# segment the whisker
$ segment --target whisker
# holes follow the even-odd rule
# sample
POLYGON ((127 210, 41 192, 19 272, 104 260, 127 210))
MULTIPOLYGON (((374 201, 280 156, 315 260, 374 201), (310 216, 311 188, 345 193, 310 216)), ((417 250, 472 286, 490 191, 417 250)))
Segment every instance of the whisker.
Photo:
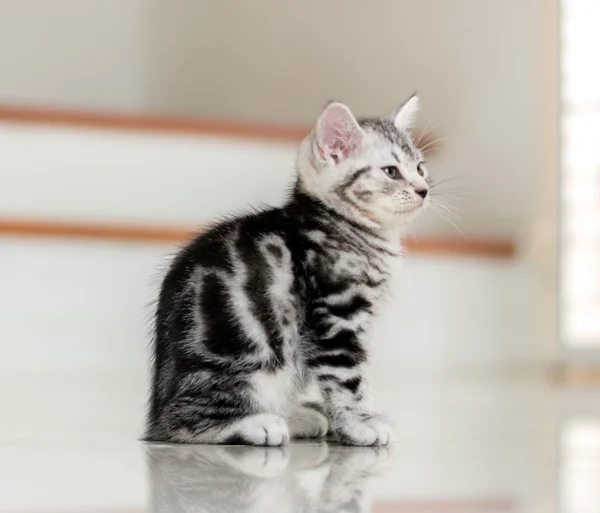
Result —
POLYGON ((466 215, 466 213, 462 209, 455 205, 445 204, 441 204, 440 206, 453 213, 456 215, 457 213, 459 214, 466 215))
MULTIPOLYGON (((439 203, 437 204, 438 208, 440 208, 444 210, 448 215, 450 217, 460 224, 462 224, 462 222, 458 214, 447 205, 439 203)), ((462 213, 464 216, 464 212, 460 211, 458 212, 462 213)))
POLYGON ((426 137, 428 135, 434 130, 439 127, 439 124, 434 125, 433 123, 429 123, 429 125, 427 125, 426 129, 420 132, 415 143, 417 147, 420 147, 420 145, 426 137))
POLYGON ((443 204, 439 202, 430 202, 433 209, 441 218, 450 224, 469 242, 471 241, 465 232, 464 229, 465 228, 457 214, 451 210, 448 206, 443 204))
POLYGON ((409 227, 412 235, 412 237, 416 242, 417 238, 416 234, 414 228, 414 226, 410 222, 408 226, 409 227))
POLYGON ((477 191, 471 189, 459 188, 445 188, 430 190, 430 194, 439 196, 443 195, 447 197, 462 196, 471 196, 476 195, 477 191))
POLYGON ((456 179, 461 178, 467 176, 467 173, 462 173, 464 174, 456 175, 454 176, 437 182, 429 188, 432 189, 440 185, 456 179))
POLYGON ((437 189, 436 193, 437 192, 468 192, 473 193, 477 191, 475 189, 459 187, 445 187, 441 189, 437 189))
POLYGON ((446 141, 448 137, 443 137, 427 142, 424 146, 419 149, 424 153, 429 149, 437 145, 442 142, 446 141))
POLYGON ((429 193, 431 196, 436 197, 454 198, 465 197, 471 197, 475 196, 475 192, 463 192, 461 191, 455 192, 443 190, 435 191, 429 193))
POLYGON ((434 212, 436 212, 443 220, 447 222, 451 225, 469 242, 470 242, 470 240, 462 228, 453 220, 447 217, 442 211, 436 210, 434 208, 434 212))

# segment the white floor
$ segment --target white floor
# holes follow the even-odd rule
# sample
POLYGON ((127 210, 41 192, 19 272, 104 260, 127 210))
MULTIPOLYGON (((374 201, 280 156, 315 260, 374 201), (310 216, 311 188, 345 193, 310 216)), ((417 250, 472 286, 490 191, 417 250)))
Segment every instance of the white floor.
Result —
POLYGON ((246 511, 250 512, 323 511, 432 512, 598 513, 600 509, 600 390, 561 389, 536 379, 405 379, 395 376, 380 376, 375 385, 379 400, 396 424, 396 441, 390 449, 353 449, 323 444, 300 445, 282 449, 148 446, 136 440, 141 432, 145 391, 144 380, 108 374, 93 376, 46 376, 43 380, 6 378, 0 384, 0 402, 3 412, 0 427, 0 512, 45 512, 246 511))
POLYGON ((530 263, 415 256, 407 259, 387 316, 373 337, 373 388, 381 408, 396 422, 396 439, 390 450, 356 449, 307 444, 280 450, 185 447, 148 447, 137 440, 142 433, 146 387, 144 375, 151 308, 144 307, 156 294, 159 271, 172 247, 99 242, 4 239, 0 248, 0 513, 134 513, 178 511, 213 512, 359 511, 424 513, 506 512, 523 513, 600 513, 600 391, 562 390, 543 381, 541 344, 535 337, 536 274, 530 263), (502 375, 498 369, 522 369, 520 377, 502 375))

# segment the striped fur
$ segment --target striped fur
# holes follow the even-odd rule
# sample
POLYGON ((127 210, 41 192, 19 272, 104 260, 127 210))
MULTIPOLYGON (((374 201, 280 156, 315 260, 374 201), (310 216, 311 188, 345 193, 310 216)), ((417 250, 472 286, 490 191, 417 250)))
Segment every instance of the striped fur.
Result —
POLYGON ((265 210, 220 223, 188 244, 175 258, 162 284, 155 320, 154 368, 146 439, 156 441, 265 445, 283 445, 292 437, 316 437, 331 432, 343 443, 355 445, 388 444, 392 433, 386 421, 368 409, 364 371, 368 355, 367 332, 390 283, 392 264, 401 255, 398 239, 401 226, 426 207, 427 176, 416 170, 422 159, 406 128, 389 119, 356 121, 347 108, 334 103, 326 108, 314 130, 299 148, 297 185, 284 207, 265 210), (316 383, 323 397, 322 411, 300 405, 299 397, 309 383, 316 383), (399 175, 391 178, 386 166, 398 166, 399 175))

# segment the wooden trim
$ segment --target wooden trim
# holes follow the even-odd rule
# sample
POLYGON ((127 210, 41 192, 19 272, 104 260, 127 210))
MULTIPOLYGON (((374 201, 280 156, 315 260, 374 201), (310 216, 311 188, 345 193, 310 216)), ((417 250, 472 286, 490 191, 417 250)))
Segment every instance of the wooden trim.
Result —
POLYGON ((554 381, 562 385, 571 386, 581 386, 583 387, 596 386, 600 385, 600 366, 591 364, 565 364, 557 367, 553 375, 554 381))
MULTIPOLYGON (((169 133, 183 135, 225 137, 247 139, 258 139, 282 142, 299 143, 310 131, 311 127, 225 120, 194 117, 137 114, 131 113, 103 112, 46 107, 10 105, 0 105, 0 122, 6 122, 22 124, 36 124, 66 126, 71 127, 156 133, 169 133)), ((440 151, 440 139, 432 132, 427 131, 417 138, 420 146, 428 156, 434 155, 440 151)))
POLYGON ((219 136, 249 139, 262 139, 285 142, 297 142, 303 139, 309 132, 309 127, 240 122, 190 117, 181 117, 124 113, 113 113, 41 107, 0 105, 0 121, 23 124, 36 124, 55 125, 85 128, 117 130, 144 132, 158 132, 191 135, 219 136))
POLYGON ((111 239, 133 242, 180 243, 189 239, 193 233, 202 231, 202 226, 197 229, 163 226, 118 224, 87 222, 8 219, 0 218, 0 235, 12 235, 30 237, 74 238, 111 239))
POLYGON ((511 501, 505 500, 479 500, 451 501, 437 500, 435 501, 416 501, 412 503, 404 501, 400 502, 376 503, 373 508, 373 513, 496 513, 514 511, 514 505, 511 501))
POLYGON ((411 237, 404 240, 402 244, 412 253, 451 254, 482 256, 501 258, 512 258, 515 254, 515 246, 512 240, 504 239, 479 239, 467 240, 458 236, 454 237, 442 237, 436 236, 430 237, 425 236, 416 238, 411 237))
MULTIPOLYGON (((0 235, 7 235, 31 237, 76 238, 109 239, 131 242, 166 243, 182 243, 189 239, 192 235, 205 229, 207 225, 200 225, 196 228, 154 225, 63 221, 0 218, 0 235)), ((514 244, 509 240, 484 240, 468 241, 455 238, 431 237, 421 237, 418 239, 408 238, 404 241, 404 245, 408 252, 420 254, 442 254, 465 255, 500 258, 511 258, 515 252, 514 244)))

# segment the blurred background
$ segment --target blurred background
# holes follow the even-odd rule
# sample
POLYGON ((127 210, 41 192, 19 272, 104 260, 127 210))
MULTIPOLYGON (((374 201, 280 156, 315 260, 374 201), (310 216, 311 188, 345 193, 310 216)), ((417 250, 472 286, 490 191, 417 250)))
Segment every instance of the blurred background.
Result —
POLYGON ((408 257, 383 319, 374 334, 373 389, 399 425, 396 433, 408 452, 395 471, 393 485, 381 485, 379 511, 429 511, 509 511, 583 513, 600 511, 600 264, 600 74, 594 65, 600 46, 598 0, 305 0, 301 2, 211 0, 0 0, 0 405, 0 477, 17 483, 0 498, 0 511, 146 511, 148 492, 136 439, 142 431, 151 305, 169 258, 190 233, 216 217, 259 203, 281 204, 292 181, 296 147, 329 99, 346 102, 358 116, 384 115, 418 90, 423 108, 416 132, 424 136, 431 168, 440 182, 447 217, 427 212, 407 236, 408 257), (99 482, 114 492, 100 493, 99 482))

